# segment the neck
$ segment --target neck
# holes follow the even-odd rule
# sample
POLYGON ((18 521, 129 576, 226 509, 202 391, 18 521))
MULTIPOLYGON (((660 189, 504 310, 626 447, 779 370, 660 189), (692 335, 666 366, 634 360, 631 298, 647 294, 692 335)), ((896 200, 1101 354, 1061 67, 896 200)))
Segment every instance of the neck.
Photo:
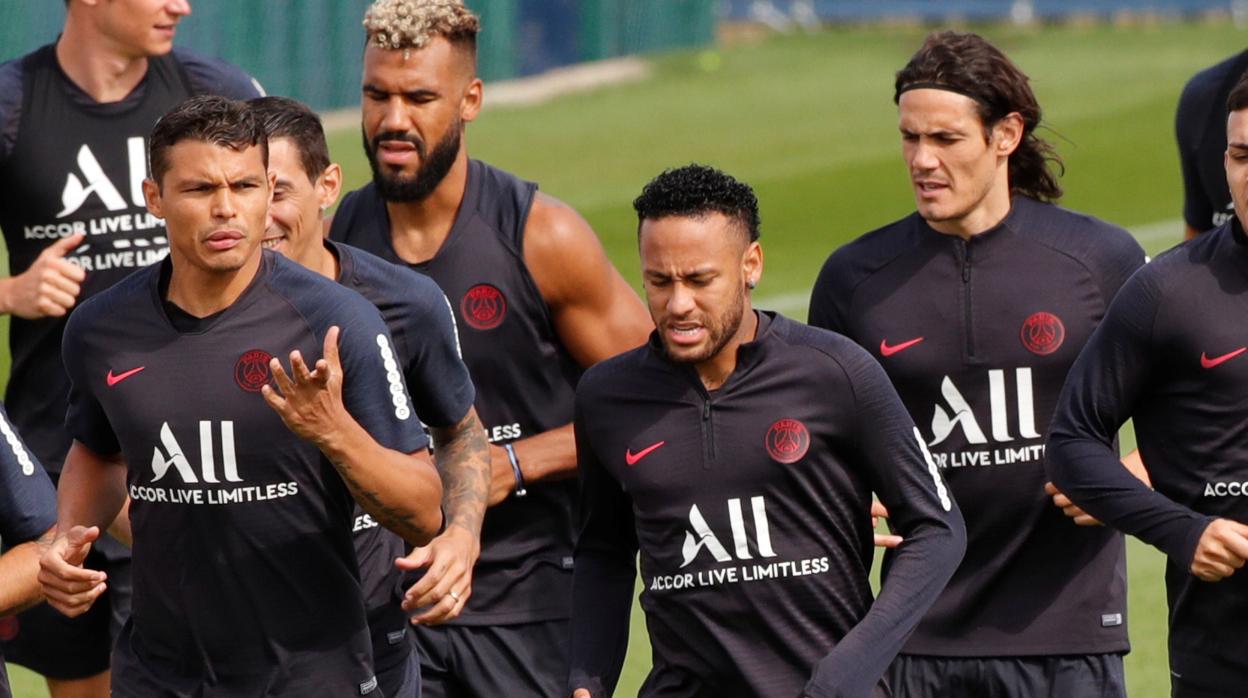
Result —
POLYGON ((715 355, 703 362, 696 364, 695 368, 706 390, 716 390, 724 384, 735 369, 737 364, 738 349, 743 344, 753 340, 757 332, 758 320, 748 297, 745 299, 742 320, 731 340, 715 355))
POLYGON ((57 60, 65 74, 80 88, 97 102, 106 103, 121 101, 138 85, 146 74, 148 63, 147 57, 129 54, 113 41, 98 34, 84 24, 85 20, 78 18, 71 13, 56 47, 57 60))
POLYGON ((258 249, 241 268, 230 272, 208 271, 174 260, 168 291, 168 300, 192 316, 203 318, 228 308, 240 297, 257 274, 262 257, 258 249))
POLYGON ((468 170, 468 160, 466 148, 461 147, 459 154, 446 176, 429 196, 419 202, 386 202, 391 224, 391 234, 394 247, 400 258, 409 263, 418 263, 426 261, 434 256, 451 231, 466 190, 468 170))
POLYGON ((307 260, 299 260, 302 265, 314 271, 331 280, 337 281, 340 273, 340 263, 330 248, 327 241, 314 245, 314 249, 307 260))
POLYGON ((1011 207, 1011 197, 1007 180, 1003 177, 973 211, 960 218, 933 222, 928 222, 931 227, 941 233, 960 237, 965 240, 993 229, 1009 214, 1011 207))

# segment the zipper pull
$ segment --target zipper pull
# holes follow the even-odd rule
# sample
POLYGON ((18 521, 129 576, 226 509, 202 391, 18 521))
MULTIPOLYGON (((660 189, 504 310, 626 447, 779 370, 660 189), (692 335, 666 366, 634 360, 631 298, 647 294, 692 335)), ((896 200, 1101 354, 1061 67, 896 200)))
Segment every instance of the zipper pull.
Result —
POLYGON ((711 416, 711 403, 709 399, 704 401, 704 408, 702 416, 703 420, 709 420, 711 416))

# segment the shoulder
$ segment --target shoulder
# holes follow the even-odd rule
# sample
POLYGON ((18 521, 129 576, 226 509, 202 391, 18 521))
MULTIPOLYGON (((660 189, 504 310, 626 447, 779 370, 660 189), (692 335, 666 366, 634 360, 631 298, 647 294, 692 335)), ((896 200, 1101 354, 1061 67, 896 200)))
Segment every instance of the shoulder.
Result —
POLYGON ((914 213, 904 218, 865 234, 835 250, 825 262, 816 282, 816 288, 824 293, 833 293, 843 298, 852 293, 862 282, 917 246, 921 239, 918 213, 914 213))
POLYGON ((23 87, 28 55, 0 64, 0 157, 6 157, 15 144, 24 94, 23 87))
POLYGON ((329 235, 330 239, 338 241, 350 241, 357 232, 356 228, 370 223, 366 213, 369 208, 384 207, 384 203, 376 191, 375 184, 369 182, 359 188, 346 193, 340 199, 332 217, 329 235))
POLYGON ((88 298, 72 310, 65 326, 63 344, 67 347, 86 341, 106 341, 108 335, 119 326, 128 326, 143 310, 154 308, 153 294, 163 263, 158 263, 136 271, 107 289, 88 298), (103 326, 105 334, 95 335, 96 328, 103 326))
POLYGON ((834 331, 811 326, 789 318, 775 314, 770 331, 776 339, 792 351, 807 355, 815 361, 830 360, 827 365, 836 367, 836 372, 849 373, 849 368, 859 365, 863 360, 874 361, 868 352, 850 338, 834 331))
POLYGON ((206 56, 185 48, 175 47, 172 55, 186 71, 196 93, 217 94, 234 99, 245 100, 265 95, 265 91, 258 81, 240 68, 218 58, 206 56))
POLYGON ((266 283, 271 291, 283 299, 299 314, 319 337, 332 325, 349 326, 364 320, 379 318, 376 308, 360 294, 301 266, 279 254, 265 250, 265 263, 271 265, 266 283))
POLYGON ((344 269, 349 265, 351 279, 343 278, 351 288, 368 288, 385 298, 388 303, 409 308, 414 312, 424 312, 444 304, 444 293, 433 279, 404 266, 392 263, 362 249, 340 242, 330 242, 342 259, 349 260, 344 269))
POLYGON ((576 400, 580 409, 589 408, 602 403, 605 398, 625 386, 634 386, 641 372, 648 372, 646 366, 656 360, 652 346, 648 343, 594 364, 581 376, 576 388, 576 400))
POLYGON ((567 249, 568 245, 576 246, 592 242, 597 245, 597 238, 589 224, 575 209, 552 196, 542 193, 536 193, 525 227, 525 253, 534 252, 547 256, 574 256, 576 251, 567 249))
POLYGON ((1084 265, 1115 264, 1125 260, 1143 263, 1144 251, 1135 238, 1123 228, 1090 215, 1070 210, 1054 204, 1037 201, 1026 197, 1018 196, 1015 200, 1015 209, 1011 226, 1028 240, 1052 249, 1084 265))

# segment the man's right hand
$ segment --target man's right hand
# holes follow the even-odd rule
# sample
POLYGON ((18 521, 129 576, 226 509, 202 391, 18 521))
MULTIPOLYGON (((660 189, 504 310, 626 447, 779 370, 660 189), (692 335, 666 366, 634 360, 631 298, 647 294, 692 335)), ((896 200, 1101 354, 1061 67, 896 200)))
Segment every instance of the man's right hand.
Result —
POLYGON ((1191 573, 1203 581, 1212 582, 1219 581, 1232 575, 1248 561, 1248 526, 1232 520, 1219 518, 1210 523, 1200 537, 1190 569, 1191 573))
POLYGON ((25 319, 65 316, 75 303, 87 274, 82 268, 64 258, 83 242, 86 236, 82 232, 55 242, 43 251, 25 272, 0 281, 0 310, 25 319))
POLYGON ((578 688, 573 692, 572 698, 592 698, 590 692, 586 689, 582 688, 578 688))
POLYGON ((45 596, 52 607, 69 617, 75 617, 86 612, 107 587, 105 582, 107 577, 104 572, 86 569, 82 566, 93 542, 100 536, 99 527, 73 526, 67 534, 58 533, 41 557, 38 578, 45 596))

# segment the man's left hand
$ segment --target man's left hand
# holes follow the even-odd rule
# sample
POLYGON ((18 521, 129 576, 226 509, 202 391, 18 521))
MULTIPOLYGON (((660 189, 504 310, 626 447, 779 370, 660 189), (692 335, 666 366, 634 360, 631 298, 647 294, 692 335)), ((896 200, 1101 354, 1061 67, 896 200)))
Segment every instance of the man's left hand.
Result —
POLYGON ((276 388, 266 384, 261 392, 268 405, 276 411, 289 429, 298 436, 321 447, 338 428, 347 412, 342 400, 343 373, 338 351, 339 328, 335 326, 329 329, 324 339, 323 356, 310 370, 298 349, 290 353, 291 372, 288 376, 277 357, 270 360, 270 368, 276 388))
POLYGON ((405 593, 401 608, 409 612, 424 608, 422 612, 412 618, 413 624, 434 625, 454 619, 461 613, 471 595, 472 572, 480 550, 479 539, 464 527, 452 524, 425 546, 416 548, 409 556, 396 559, 396 567, 405 570, 426 569, 425 575, 405 593))

